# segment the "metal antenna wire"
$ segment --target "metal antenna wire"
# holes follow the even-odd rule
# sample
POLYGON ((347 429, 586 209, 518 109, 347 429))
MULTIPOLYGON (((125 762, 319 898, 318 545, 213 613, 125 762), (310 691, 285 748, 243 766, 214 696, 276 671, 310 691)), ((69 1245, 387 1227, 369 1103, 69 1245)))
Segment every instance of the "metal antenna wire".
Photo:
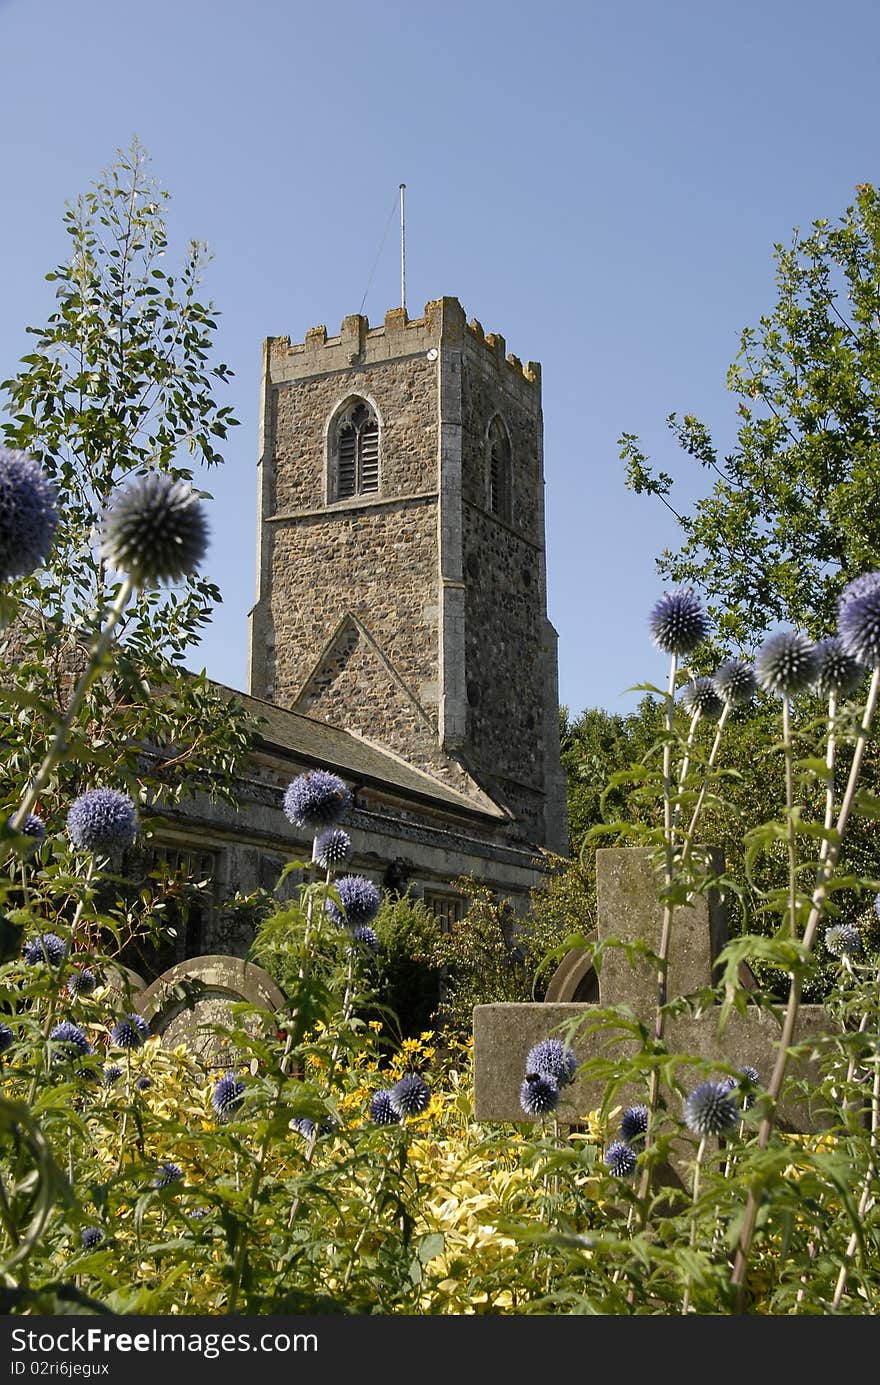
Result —
POLYGON ((380 245, 372 267, 366 288, 359 309, 359 314, 363 313, 364 306, 383 250, 386 242, 391 223, 398 205, 398 198, 396 195, 388 216, 380 245))

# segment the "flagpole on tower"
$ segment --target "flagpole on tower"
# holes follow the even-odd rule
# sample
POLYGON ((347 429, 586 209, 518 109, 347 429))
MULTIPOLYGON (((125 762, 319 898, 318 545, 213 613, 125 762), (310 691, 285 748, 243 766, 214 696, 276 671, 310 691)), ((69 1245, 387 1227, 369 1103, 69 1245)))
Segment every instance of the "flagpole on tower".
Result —
POLYGON ((399 187, 400 197, 400 226, 401 248, 401 308, 406 311, 406 273, 405 250, 405 183, 401 183, 399 187))

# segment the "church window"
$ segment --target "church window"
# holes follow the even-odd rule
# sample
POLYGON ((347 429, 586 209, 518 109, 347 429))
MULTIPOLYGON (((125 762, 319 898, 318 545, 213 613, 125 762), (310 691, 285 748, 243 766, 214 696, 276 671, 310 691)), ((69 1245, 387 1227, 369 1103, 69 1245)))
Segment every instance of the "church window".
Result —
POLYGON ((336 419, 333 434, 333 475, 332 498, 336 500, 379 492, 379 424, 374 412, 364 400, 356 399, 348 404, 336 419))
POLYGON ((488 434, 489 488, 489 508, 492 513, 509 524, 512 516, 511 491, 511 449, 507 432, 500 418, 496 416, 491 423, 488 434))

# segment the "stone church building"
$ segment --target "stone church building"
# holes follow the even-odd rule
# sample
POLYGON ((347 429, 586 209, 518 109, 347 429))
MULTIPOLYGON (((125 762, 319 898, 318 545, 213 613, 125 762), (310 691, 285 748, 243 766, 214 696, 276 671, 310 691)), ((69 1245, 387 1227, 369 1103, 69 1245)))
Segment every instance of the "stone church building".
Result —
POLYGON ((349 868, 395 890, 408 888, 449 925, 461 916, 465 902, 451 882, 463 875, 477 876, 522 913, 543 872, 542 851, 567 852, 565 785, 559 757, 556 633, 547 618, 540 366, 506 353, 505 340, 467 319, 457 298, 430 301, 416 321, 397 308, 372 328, 363 315, 346 317, 336 337, 316 326, 300 345, 275 336, 264 343, 258 473, 258 589, 250 619, 247 709, 260 719, 256 745, 239 785, 239 811, 198 799, 181 805, 163 837, 163 852, 211 882, 210 896, 177 944, 177 957, 246 947, 222 901, 232 892, 273 887, 285 860, 307 859, 309 848, 280 810, 283 790, 293 777, 315 766, 336 771, 353 791, 354 803, 345 824, 354 844, 349 868))

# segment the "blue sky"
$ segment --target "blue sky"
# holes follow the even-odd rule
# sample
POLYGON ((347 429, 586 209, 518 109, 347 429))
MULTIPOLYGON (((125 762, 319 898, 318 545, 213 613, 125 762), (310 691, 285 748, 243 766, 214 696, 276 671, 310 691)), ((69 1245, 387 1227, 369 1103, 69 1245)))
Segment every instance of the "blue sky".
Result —
POLYGON ((207 482, 215 497, 209 567, 225 598, 192 663, 222 681, 244 687, 247 613, 255 592, 257 402, 262 339, 325 323, 331 332, 362 304, 372 323, 399 302, 398 232, 394 221, 379 254, 400 181, 407 183, 407 305, 413 317, 430 298, 451 294, 521 357, 543 366, 549 614, 559 633, 560 698, 575 712, 592 705, 625 712, 635 706, 634 682, 665 681, 665 660, 649 644, 646 615, 663 589, 653 561, 678 533, 658 502, 626 491, 616 438, 635 431, 655 460, 681 478, 679 504, 686 507, 701 490, 663 426, 670 410, 696 412, 728 444, 734 437, 734 403, 723 384, 742 329, 772 305, 772 246, 821 215, 837 219, 859 183, 880 178, 880 9, 868 0, 757 0, 516 4, 511 0, 307 4, 292 0, 150 0, 0 0, 3 216, 0 220, 0 379, 12 374, 29 344, 23 328, 46 320, 53 298, 43 276, 66 252, 62 211, 136 135, 151 154, 153 175, 169 190, 172 251, 196 237, 213 250, 205 288, 221 312, 217 354, 236 371, 229 396, 241 421, 226 449, 226 466, 207 482))

